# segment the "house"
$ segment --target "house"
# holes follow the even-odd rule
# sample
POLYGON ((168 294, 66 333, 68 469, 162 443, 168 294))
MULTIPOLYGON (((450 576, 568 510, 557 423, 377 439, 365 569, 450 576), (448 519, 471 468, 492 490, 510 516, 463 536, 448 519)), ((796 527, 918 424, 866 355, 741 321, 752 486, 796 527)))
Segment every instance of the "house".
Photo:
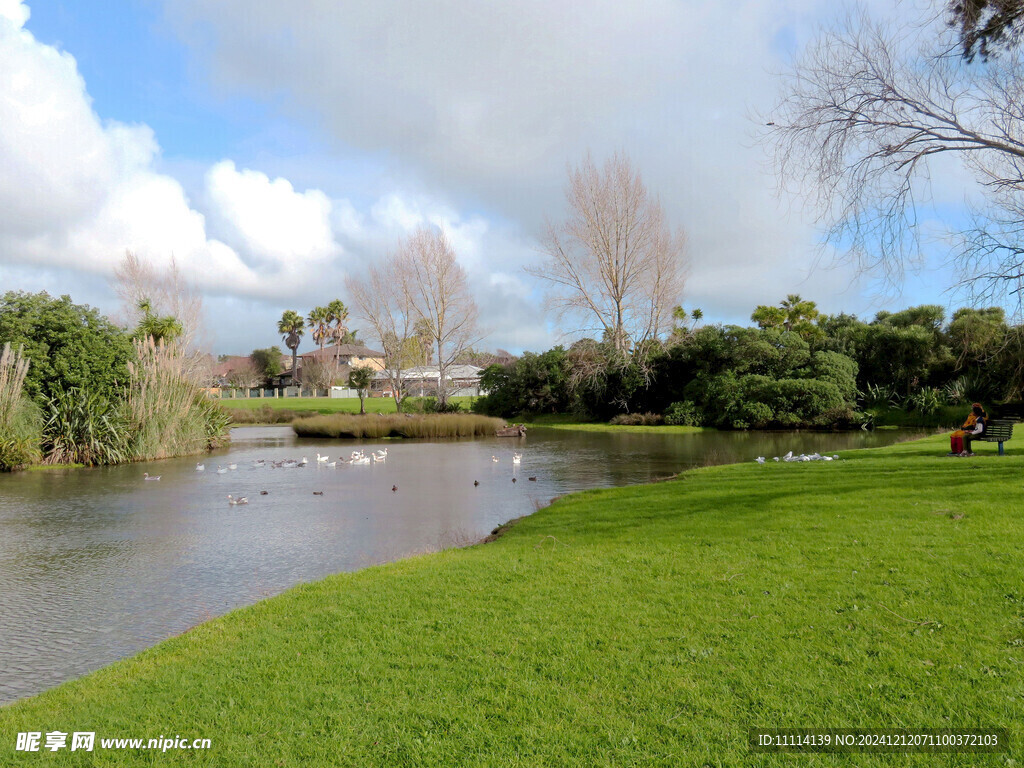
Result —
MULTIPOLYGON (((321 362, 332 363, 336 366, 335 380, 346 381, 352 368, 359 367, 369 367, 378 371, 384 368, 384 353, 359 344, 337 344, 297 355, 298 374, 301 381, 304 365, 321 362)), ((278 379, 283 386, 290 386, 292 382, 291 358, 288 354, 282 375, 278 379)))
MULTIPOLYGON (((477 396, 481 394, 480 379, 483 368, 471 365, 452 365, 447 367, 445 377, 448 394, 457 396, 466 395, 477 396)), ((440 377, 439 369, 435 366, 419 366, 401 370, 401 377, 406 394, 414 396, 436 396, 440 377)), ((374 395, 390 396, 392 392, 389 377, 386 371, 382 370, 375 374, 371 390, 374 395)))

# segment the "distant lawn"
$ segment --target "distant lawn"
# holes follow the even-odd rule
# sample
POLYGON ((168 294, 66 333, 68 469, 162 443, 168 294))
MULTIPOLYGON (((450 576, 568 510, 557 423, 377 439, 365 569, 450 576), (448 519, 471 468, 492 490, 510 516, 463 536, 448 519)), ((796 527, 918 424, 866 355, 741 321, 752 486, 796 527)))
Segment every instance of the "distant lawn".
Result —
POLYGON ((594 422, 582 421, 575 416, 560 414, 538 416, 526 422, 527 427, 545 428, 576 431, 595 432, 630 433, 661 434, 685 434, 703 431, 706 428, 671 425, 646 426, 638 425, 614 425, 604 422, 594 422))
POLYGON ((1021 765, 1024 734, 1024 582, 1020 547, 1024 537, 1024 448, 997 458, 995 445, 980 444, 974 459, 945 458, 945 435, 881 449, 846 452, 838 463, 745 464, 697 469, 660 484, 573 494, 520 521, 493 543, 338 575, 215 619, 137 656, 37 697, 0 709, 0 765, 435 766, 469 765, 768 766, 1021 765), (746 745, 748 727, 1008 728, 1012 751, 999 755, 756 755, 746 745), (214 740, 208 752, 14 753, 18 731, 96 731, 97 737, 177 735, 214 740))
MULTIPOLYGON (((221 399, 216 401, 227 408, 257 409, 263 406, 296 411, 313 411, 327 414, 340 412, 359 413, 360 409, 359 398, 325 398, 239 398, 221 399)), ((372 413, 395 413, 396 409, 393 398, 381 398, 375 397, 365 399, 366 411, 372 413)), ((475 397, 451 397, 450 401, 459 403, 463 409, 468 411, 475 397)))

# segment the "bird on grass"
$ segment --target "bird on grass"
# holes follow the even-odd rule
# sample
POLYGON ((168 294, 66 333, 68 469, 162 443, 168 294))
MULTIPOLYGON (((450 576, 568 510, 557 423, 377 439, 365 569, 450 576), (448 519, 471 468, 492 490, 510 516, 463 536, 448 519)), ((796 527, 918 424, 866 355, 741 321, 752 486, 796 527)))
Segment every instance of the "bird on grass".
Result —
POLYGON ((234 498, 230 493, 227 497, 230 506, 247 504, 248 502, 247 498, 245 497, 234 498))
POLYGON ((766 460, 765 457, 760 457, 760 456, 756 458, 756 462, 760 464, 764 464, 766 460))
POLYGON ((151 480, 159 481, 161 478, 161 476, 151 476, 147 473, 144 473, 144 479, 148 481, 151 480))

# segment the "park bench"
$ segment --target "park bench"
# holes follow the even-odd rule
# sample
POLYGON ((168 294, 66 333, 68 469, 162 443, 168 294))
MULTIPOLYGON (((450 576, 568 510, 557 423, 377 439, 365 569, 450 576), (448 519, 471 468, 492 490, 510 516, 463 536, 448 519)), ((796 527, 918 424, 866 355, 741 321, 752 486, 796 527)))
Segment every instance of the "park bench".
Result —
POLYGON ((998 455, 1004 455, 1004 442, 1010 440, 1012 437, 1014 422, 1009 420, 1000 420, 992 419, 988 424, 983 435, 974 439, 989 442, 998 442, 998 455))

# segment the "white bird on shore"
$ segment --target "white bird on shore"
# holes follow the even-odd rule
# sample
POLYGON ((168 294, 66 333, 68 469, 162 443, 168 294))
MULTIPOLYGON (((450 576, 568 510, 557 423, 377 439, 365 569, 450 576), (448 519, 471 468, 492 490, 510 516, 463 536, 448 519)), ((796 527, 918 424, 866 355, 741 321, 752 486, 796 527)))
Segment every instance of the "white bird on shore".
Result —
POLYGON ((773 457, 773 461, 778 462, 780 461, 779 457, 775 456, 777 457, 773 457))
POLYGON ((782 457, 784 461, 788 461, 792 459, 793 455, 792 451, 789 451, 782 457))
POLYGON ((248 502, 247 497, 240 497, 236 499, 230 494, 227 497, 230 505, 238 505, 247 504, 248 502))
POLYGON ((206 465, 197 463, 196 466, 195 471, 197 472, 201 472, 205 470, 205 466, 206 465))
POLYGON ((161 478, 161 476, 150 476, 148 473, 144 473, 144 479, 148 481, 152 480, 159 481, 161 478))
POLYGON ((760 456, 755 459, 757 463, 762 464, 764 464, 766 460, 765 457, 760 457, 760 456))

